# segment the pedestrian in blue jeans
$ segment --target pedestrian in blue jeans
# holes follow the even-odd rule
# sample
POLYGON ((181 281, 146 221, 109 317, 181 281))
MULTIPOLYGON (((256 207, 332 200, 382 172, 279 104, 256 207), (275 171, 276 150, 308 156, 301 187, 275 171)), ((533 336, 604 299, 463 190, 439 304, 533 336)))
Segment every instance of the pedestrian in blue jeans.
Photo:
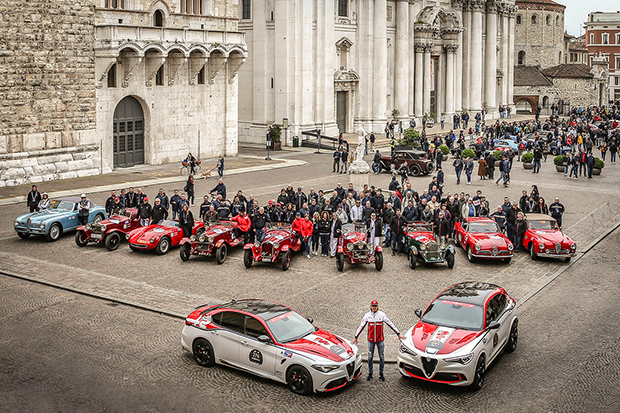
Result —
POLYGON ((378 300, 372 300, 370 306, 370 311, 364 315, 360 325, 356 331, 355 338, 352 343, 357 345, 357 339, 368 324, 368 365, 369 373, 367 379, 369 382, 373 377, 373 360, 375 347, 377 348, 380 361, 379 370, 379 380, 386 381, 383 374, 384 366, 384 323, 388 325, 397 335, 400 340, 406 339, 401 334, 397 327, 392 323, 384 312, 378 310, 378 300))

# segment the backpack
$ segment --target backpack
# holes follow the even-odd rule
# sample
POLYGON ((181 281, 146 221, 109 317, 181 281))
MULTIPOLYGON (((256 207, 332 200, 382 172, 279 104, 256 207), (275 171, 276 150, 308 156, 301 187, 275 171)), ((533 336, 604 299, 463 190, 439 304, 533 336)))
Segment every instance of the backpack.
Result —
POLYGON ((520 151, 521 150, 524 150, 525 148, 525 146, 523 142, 521 142, 519 146, 520 151))

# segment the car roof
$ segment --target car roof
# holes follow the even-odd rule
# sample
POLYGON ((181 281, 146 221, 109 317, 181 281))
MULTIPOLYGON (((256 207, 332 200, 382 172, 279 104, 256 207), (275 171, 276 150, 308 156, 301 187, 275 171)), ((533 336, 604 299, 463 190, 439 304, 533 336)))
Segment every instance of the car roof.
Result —
POLYGON ((525 215, 528 220, 538 220, 555 221, 555 219, 545 214, 534 213, 530 213, 525 215))
POLYGON ((244 299, 242 300, 236 300, 210 308, 209 311, 217 310, 221 309, 226 310, 226 309, 242 311, 250 313, 265 320, 268 320, 282 313, 291 311, 290 308, 277 303, 256 299, 244 299))
POLYGON ((60 201, 65 201, 77 203, 81 201, 81 198, 79 197, 61 197, 63 198, 58 198, 55 200, 60 201))
POLYGON ((484 305, 488 297, 502 288, 497 285, 485 282, 475 282, 472 281, 468 282, 464 282, 453 285, 441 293, 437 298, 446 298, 460 302, 480 305, 484 305))

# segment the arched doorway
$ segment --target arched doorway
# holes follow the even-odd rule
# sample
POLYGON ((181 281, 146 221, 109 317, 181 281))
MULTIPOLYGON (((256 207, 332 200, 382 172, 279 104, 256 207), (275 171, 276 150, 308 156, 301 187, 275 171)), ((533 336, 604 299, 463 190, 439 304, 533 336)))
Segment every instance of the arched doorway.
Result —
POLYGON ((144 116, 142 108, 139 102, 131 96, 127 96, 121 100, 115 109, 113 123, 113 159, 114 167, 127 167, 139 164, 144 164, 144 116))

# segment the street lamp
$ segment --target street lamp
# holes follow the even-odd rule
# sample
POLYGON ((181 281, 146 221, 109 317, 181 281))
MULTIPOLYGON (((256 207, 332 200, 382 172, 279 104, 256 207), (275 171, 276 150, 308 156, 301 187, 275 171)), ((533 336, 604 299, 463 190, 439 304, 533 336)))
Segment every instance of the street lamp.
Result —
POLYGON ((285 143, 284 141, 285 146, 287 146, 288 134, 289 122, 288 118, 283 118, 283 128, 285 131, 285 143))
POLYGON ((270 137, 270 133, 269 130, 266 134, 266 138, 267 154, 267 158, 266 156, 265 160, 271 160, 270 156, 269 155, 269 151, 271 143, 270 137))

